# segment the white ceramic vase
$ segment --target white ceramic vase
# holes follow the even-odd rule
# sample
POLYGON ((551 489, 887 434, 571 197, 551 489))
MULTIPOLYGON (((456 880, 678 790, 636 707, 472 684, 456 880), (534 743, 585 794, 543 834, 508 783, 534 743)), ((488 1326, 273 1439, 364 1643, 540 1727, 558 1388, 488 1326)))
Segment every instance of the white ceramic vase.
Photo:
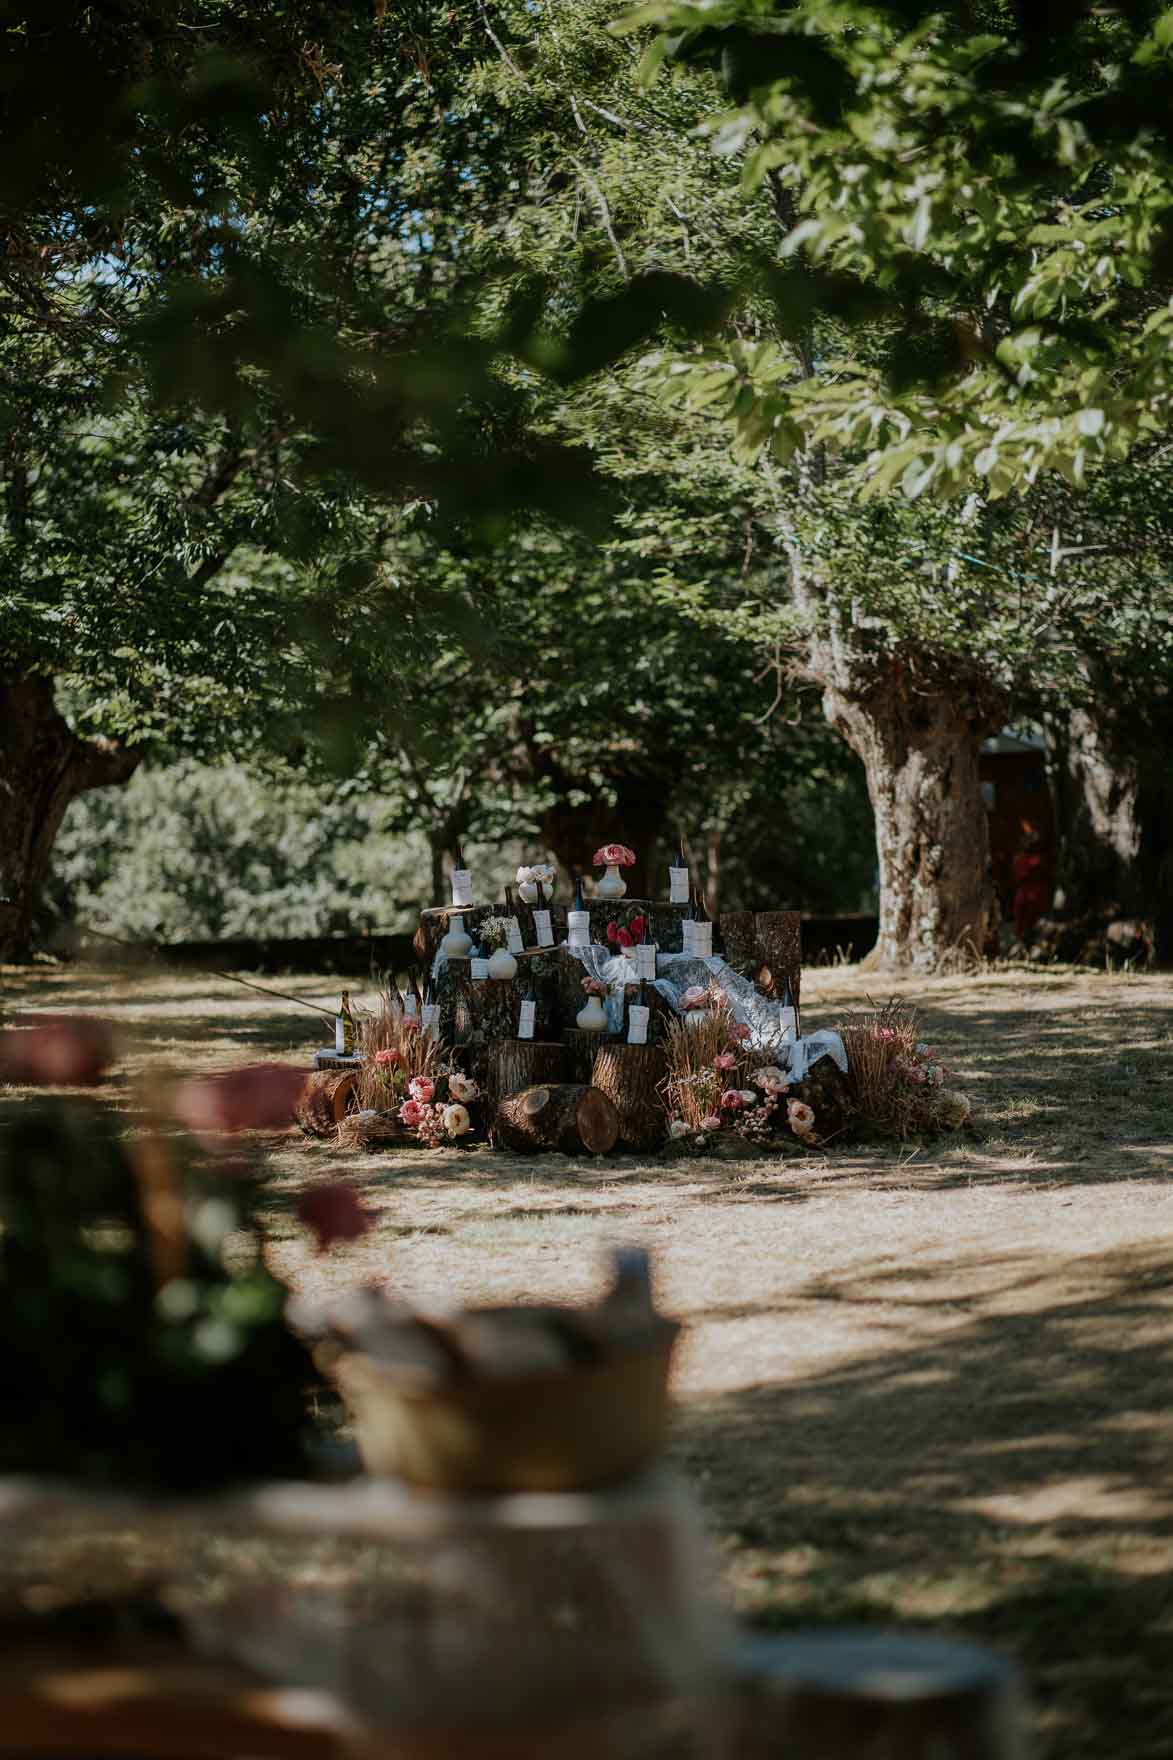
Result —
POLYGON ((472 946, 472 938, 465 932, 463 916, 458 915, 450 916, 448 931, 440 944, 440 950, 447 960, 462 959, 467 957, 472 946))
POLYGON ((576 1023, 579 1029, 592 1032, 602 1032, 607 1030, 608 1024, 607 1017, 602 998, 592 993, 576 1017, 576 1023))
POLYGON ((607 865, 603 876, 596 884, 596 897, 610 900, 622 898, 626 892, 626 884, 617 865, 607 865))
POLYGON ((532 881, 519 883, 518 890, 520 899, 524 902, 531 905, 537 903, 537 884, 532 881))
POLYGON ((499 948, 488 959, 488 974, 491 979, 499 981, 508 981, 515 977, 517 970, 517 962, 513 954, 506 948, 499 948))

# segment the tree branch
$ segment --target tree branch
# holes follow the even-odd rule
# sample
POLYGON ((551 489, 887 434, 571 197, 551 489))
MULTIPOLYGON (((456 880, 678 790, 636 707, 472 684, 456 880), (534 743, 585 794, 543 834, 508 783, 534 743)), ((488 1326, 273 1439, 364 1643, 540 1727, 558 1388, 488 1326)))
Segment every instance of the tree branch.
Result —
POLYGON ((143 748, 125 746, 121 742, 100 736, 88 738, 77 737, 74 755, 74 773, 77 793, 100 787, 118 785, 126 782, 140 765, 145 754, 143 748))

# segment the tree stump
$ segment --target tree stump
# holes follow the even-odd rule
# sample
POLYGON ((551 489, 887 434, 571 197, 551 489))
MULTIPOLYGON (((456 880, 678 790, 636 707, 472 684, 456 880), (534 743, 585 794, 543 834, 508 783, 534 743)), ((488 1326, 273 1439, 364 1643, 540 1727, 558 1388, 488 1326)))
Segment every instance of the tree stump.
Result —
POLYGON ((308 1076, 295 1109, 295 1118, 305 1134, 318 1137, 334 1137, 338 1125, 350 1109, 358 1071, 353 1069, 317 1071, 308 1076))
POLYGON ((749 911, 722 912, 717 923, 723 950, 723 957, 733 970, 746 977, 754 978, 762 962, 758 956, 754 913, 749 911))
POLYGON ((616 1042, 601 1045, 594 1060, 592 1085, 614 1102, 619 1118, 620 1141, 623 1146, 637 1150, 659 1148, 665 1139, 667 1128, 666 1110, 658 1086, 666 1072, 664 1049, 658 1045, 635 1046, 616 1042))
POLYGON ((821 1138, 839 1135, 850 1122, 855 1109, 851 1082, 829 1054, 824 1054, 811 1065, 804 1080, 792 1086, 787 1097, 802 1100, 813 1108, 815 1115, 814 1131, 821 1138))
POLYGON ((801 916, 799 912, 755 912, 756 957, 760 963, 754 975, 759 986, 766 994, 781 999, 788 983, 795 1007, 799 1008, 802 965, 801 942, 801 916))
POLYGON ((509 1148, 527 1153, 556 1150, 572 1155, 607 1153, 617 1142, 620 1128, 619 1114, 611 1100, 597 1089, 580 1084, 537 1085, 505 1097, 498 1105, 495 1123, 495 1138, 509 1148))
POLYGON ((563 1038, 567 1051, 569 1080, 590 1085, 596 1056, 601 1046, 614 1042, 607 1033, 587 1031, 573 1026, 564 1030, 563 1038))
POLYGON ((496 1102, 523 1089, 542 1083, 561 1084, 566 1071, 567 1049, 561 1042, 512 1039, 501 1040, 489 1048, 485 1069, 485 1089, 489 1102, 496 1102))

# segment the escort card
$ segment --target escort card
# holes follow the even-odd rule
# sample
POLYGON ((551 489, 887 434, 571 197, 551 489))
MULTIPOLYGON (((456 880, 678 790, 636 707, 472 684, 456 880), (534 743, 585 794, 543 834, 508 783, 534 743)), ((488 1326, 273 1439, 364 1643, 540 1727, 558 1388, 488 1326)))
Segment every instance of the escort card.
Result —
POLYGON ((635 949, 637 967, 640 977, 646 979, 654 979, 656 975, 656 961, 657 949, 655 944, 647 943, 639 943, 635 949))
POLYGON ((670 897, 669 902, 675 904, 685 904, 689 903, 690 873, 687 868, 669 867, 670 897))
POLYGON ((515 954, 524 951, 524 944, 521 926, 519 921, 515 916, 511 916, 506 919, 508 925, 507 934, 508 950, 515 954))
POLYGON ((646 1045, 650 1011, 649 1007, 632 1004, 628 1011, 628 1026, 627 1043, 634 1045, 646 1045))
POLYGON ((487 980, 489 976, 489 962, 487 958, 481 957, 475 957, 470 960, 470 977, 476 981, 487 980))
POLYGON ((538 947, 553 947, 554 939, 551 920, 551 913, 547 910, 534 910, 533 915, 538 947))
POLYGON ((519 1039, 533 1039, 535 1029, 536 1007, 536 1001, 531 998, 521 1001, 518 1034, 519 1039))
POLYGON ((452 905, 458 907, 471 907, 474 902, 472 888, 472 876, 471 871, 462 869, 454 869, 451 876, 452 888, 452 905))

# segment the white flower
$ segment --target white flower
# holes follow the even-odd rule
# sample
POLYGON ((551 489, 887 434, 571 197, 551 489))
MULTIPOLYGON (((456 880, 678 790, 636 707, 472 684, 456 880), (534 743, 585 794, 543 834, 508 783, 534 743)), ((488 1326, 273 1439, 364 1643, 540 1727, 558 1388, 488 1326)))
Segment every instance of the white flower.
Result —
POLYGON ((443 1126, 449 1136, 456 1137, 468 1133, 471 1128, 471 1123, 468 1111, 463 1105, 453 1104, 445 1107, 443 1113, 443 1126))
POLYGON ((739 1091, 741 1100, 746 1107, 755 1106, 758 1101, 758 1095, 753 1089, 739 1091))
POLYGON ((681 1138, 689 1133, 689 1126, 686 1121, 678 1118, 672 1120, 669 1125, 669 1137, 673 1139, 677 1139, 681 1138))
POLYGON ((789 1078, 778 1066, 764 1066, 752 1072, 751 1079, 757 1086, 767 1091, 783 1089, 789 1086, 789 1078))
POLYGON ((797 1100, 789 1100, 787 1108, 788 1121, 792 1129, 798 1134, 804 1134, 809 1132, 815 1121, 815 1114, 812 1108, 805 1103, 797 1100))
POLYGON ((453 1101, 469 1103, 476 1100, 479 1096, 479 1089, 476 1082, 459 1071, 449 1076, 448 1083, 449 1093, 453 1101))

